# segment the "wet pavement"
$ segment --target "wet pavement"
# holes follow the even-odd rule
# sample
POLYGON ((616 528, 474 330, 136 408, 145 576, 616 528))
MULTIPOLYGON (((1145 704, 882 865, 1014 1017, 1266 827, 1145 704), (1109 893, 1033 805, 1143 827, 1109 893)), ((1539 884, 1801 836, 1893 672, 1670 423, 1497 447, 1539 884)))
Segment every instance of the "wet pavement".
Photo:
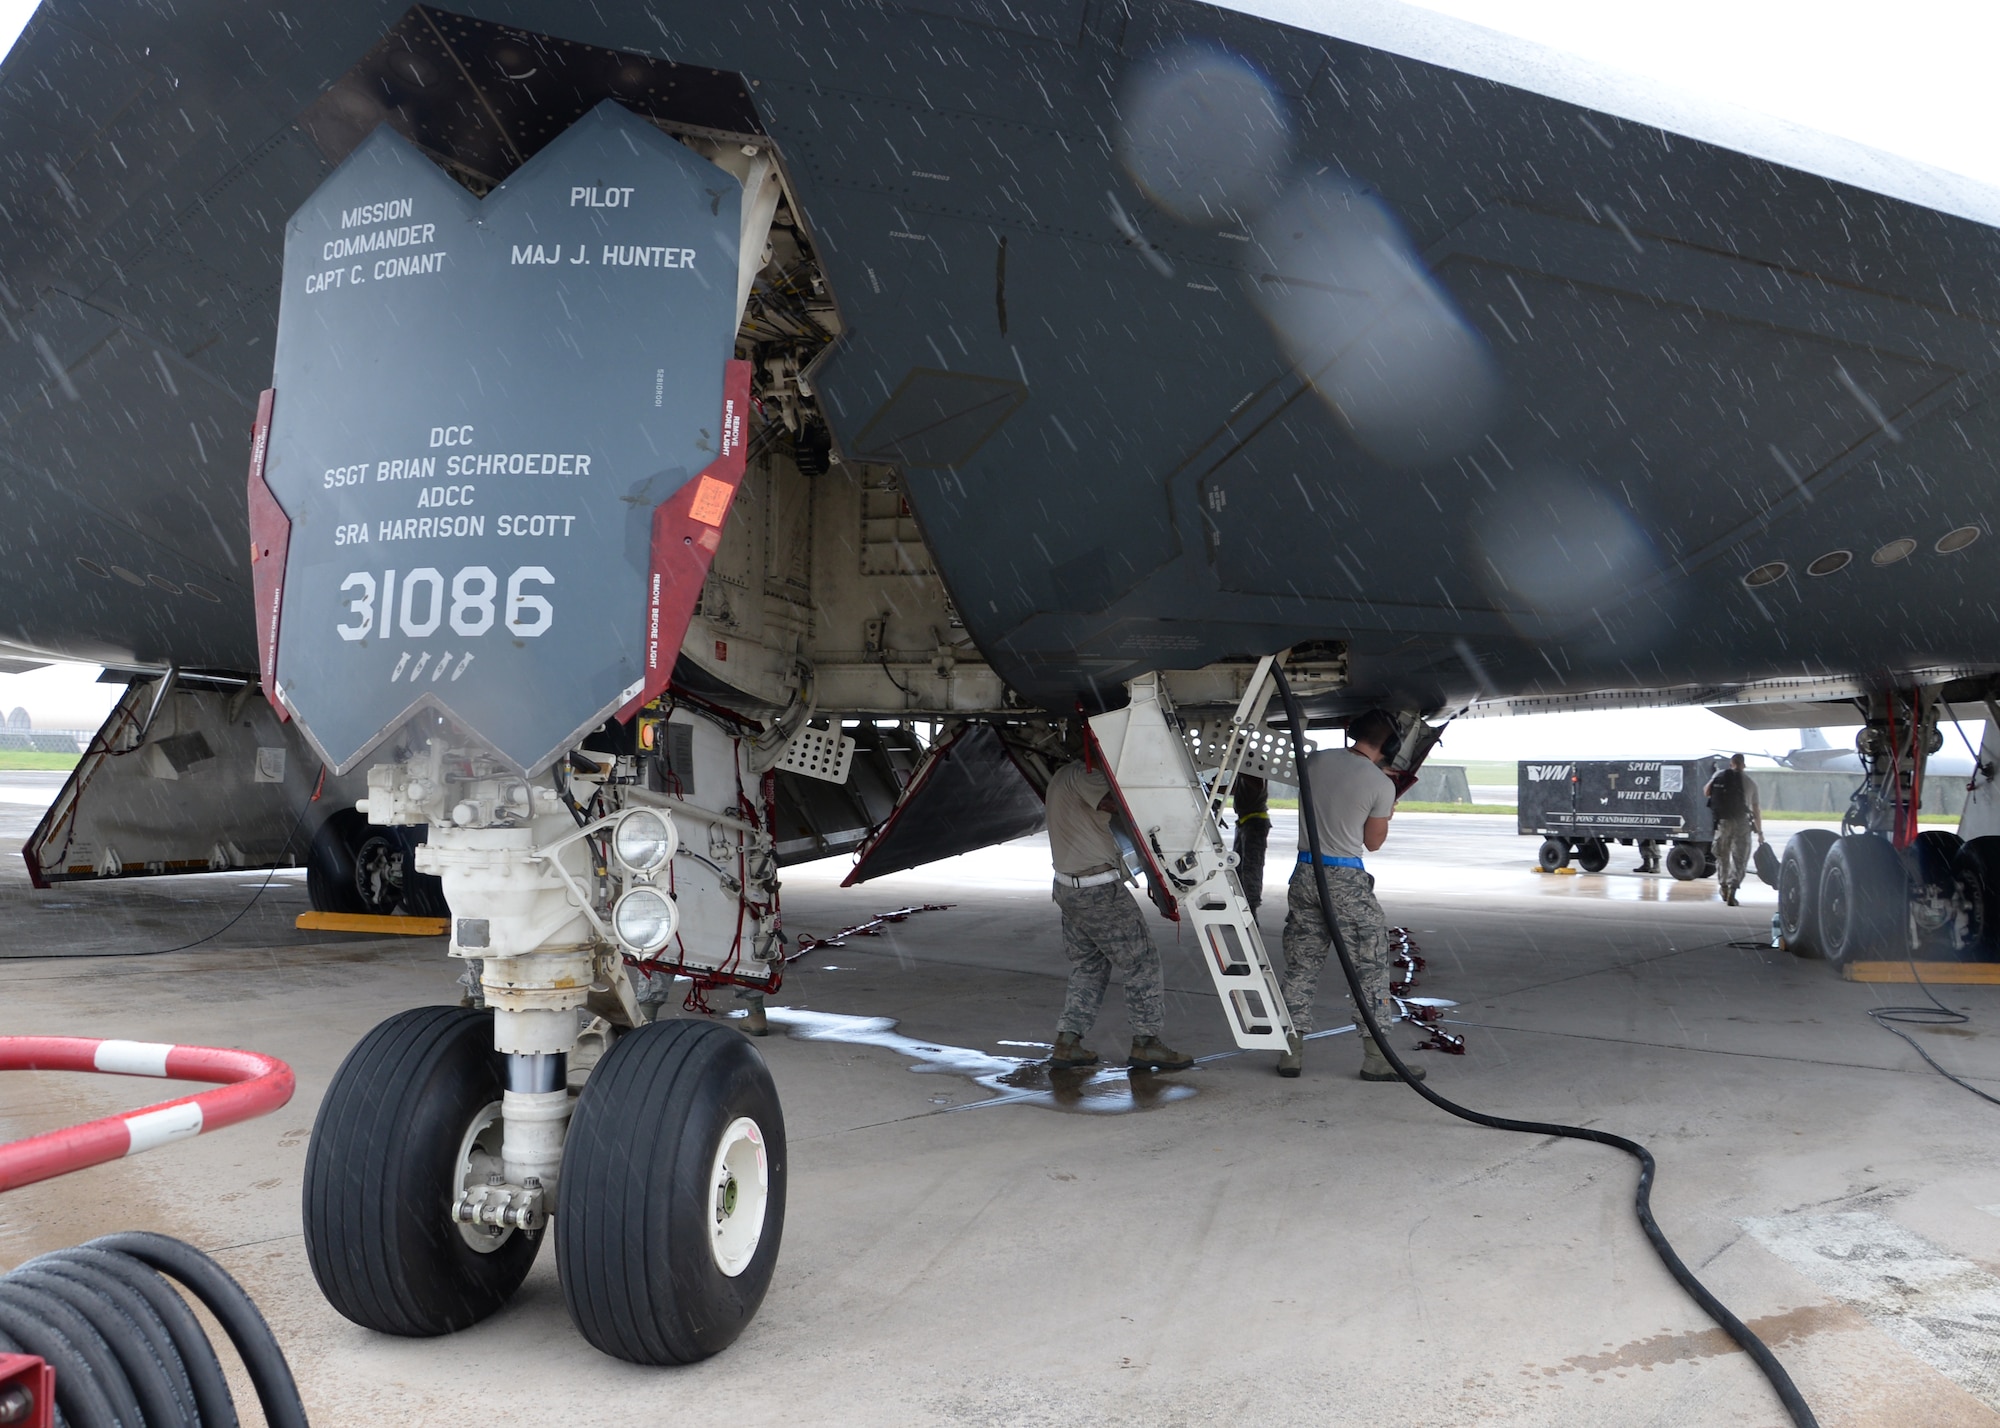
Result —
MULTIPOLYGON (((292 1355, 317 1422, 642 1423, 1664 1425, 1782 1421, 1765 1385, 1659 1268, 1630 1216, 1633 1166, 1610 1150, 1486 1131, 1449 1119, 1403 1088, 1359 1083, 1352 1035, 1315 1039, 1302 1080, 1276 1079, 1268 1053, 1235 1054, 1189 939, 1155 919, 1168 973, 1168 1042, 1204 1059, 1181 1076, 1126 1076, 1121 998, 1114 992, 1093 1038, 1104 1067, 1060 1074, 1043 1067, 1064 973, 1044 845, 1031 839, 853 889, 838 889, 844 862, 787 871, 787 927, 821 935, 903 905, 954 904, 812 952, 793 967, 760 1047, 779 1082, 792 1150, 791 1210, 775 1283, 756 1323, 719 1359, 678 1371, 641 1370, 596 1355, 568 1327, 550 1251, 507 1311, 450 1341, 386 1340, 335 1317, 311 1285, 297 1228, 300 1175, 314 1109, 340 1057, 370 1025, 407 1006, 456 998, 441 941, 311 937, 288 930, 305 894, 297 874, 280 875, 228 932, 192 950, 142 958, 0 961, 0 1029, 250 1045, 288 1057, 300 1075, 298 1098, 277 1116, 0 1198, 0 1266, 116 1228, 159 1227, 212 1250, 254 1291, 292 1355)), ((1443 1093, 1497 1113, 1577 1121, 1642 1139, 1660 1158, 1655 1210, 1687 1260, 1789 1363, 1826 1424, 2000 1424, 2000 1334, 1984 1311, 2000 1292, 2000 1113, 1942 1080, 1864 1014, 1916 989, 1857 985, 1765 946, 1775 894, 1753 883, 1736 911, 1720 906, 1713 885, 1634 875, 1627 849, 1604 875, 1543 876, 1509 818, 1408 814, 1372 863, 1390 920, 1410 927, 1429 964, 1415 993, 1444 1000, 1464 1057, 1414 1052, 1443 1093), (1899 1264, 1951 1285, 1933 1304, 1897 1290, 1899 1264)), ((0 955, 172 947, 239 915, 262 877, 231 874, 30 892, 17 872, 0 872, 0 955)), ((34 1073, 0 1078, 0 1136, 14 1137, 149 1100, 152 1084, 34 1073)), ((1944 989, 1970 1023, 1916 1034, 1951 1069, 2000 1091, 2000 988, 1944 989)), ((13 860, 32 789, 0 776, 0 857, 13 860)), ((1261 924, 1275 946, 1283 895, 1274 885, 1261 924)), ((1321 1027, 1343 1025, 1342 997, 1321 995, 1321 1027)))

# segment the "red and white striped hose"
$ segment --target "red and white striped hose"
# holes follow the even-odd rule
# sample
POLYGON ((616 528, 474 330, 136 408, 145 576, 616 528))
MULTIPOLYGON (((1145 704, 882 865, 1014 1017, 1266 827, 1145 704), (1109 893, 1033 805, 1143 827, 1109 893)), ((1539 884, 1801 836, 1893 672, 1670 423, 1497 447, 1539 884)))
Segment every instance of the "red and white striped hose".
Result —
POLYGON ((92 1038, 0 1036, 0 1071, 35 1070, 106 1073, 216 1083, 215 1089, 0 1146, 0 1192, 131 1155, 266 1114, 288 1104, 296 1087, 291 1067, 274 1057, 242 1050, 92 1038))

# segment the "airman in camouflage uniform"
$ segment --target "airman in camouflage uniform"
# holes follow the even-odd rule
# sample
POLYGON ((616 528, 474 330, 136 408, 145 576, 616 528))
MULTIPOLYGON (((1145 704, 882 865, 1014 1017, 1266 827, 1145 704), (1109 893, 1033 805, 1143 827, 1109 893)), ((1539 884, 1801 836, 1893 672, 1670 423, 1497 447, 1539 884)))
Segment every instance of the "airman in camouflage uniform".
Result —
MULTIPOLYGON (((1330 866, 1324 870, 1338 927, 1378 1022, 1386 1026, 1394 1017, 1388 994, 1391 967, 1385 916, 1373 893, 1374 877, 1363 870, 1330 866)), ((1333 946, 1326 930, 1312 867, 1299 863, 1290 879, 1282 944, 1288 968, 1282 989, 1295 1031, 1302 1037, 1314 1030, 1313 995, 1333 946)), ((1357 1013, 1353 1023, 1365 1036, 1365 1025, 1357 1013)))
POLYGON ((1066 996, 1049 1065, 1060 1070, 1096 1065, 1099 1056, 1081 1045, 1099 1013, 1112 969, 1123 976, 1128 1020, 1133 1036, 1128 1066, 1133 1070, 1182 1070, 1193 1066, 1193 1059, 1166 1046, 1160 1038, 1164 1010, 1160 958, 1140 911, 1127 887, 1122 860, 1109 829, 1115 801, 1106 774, 1074 762, 1057 771, 1044 794, 1054 875, 1053 899, 1061 909, 1065 951, 1071 965, 1066 996))
POLYGON ((1728 906, 1739 906, 1736 895, 1751 864, 1753 824, 1759 842, 1763 837, 1760 804, 1756 784, 1745 774, 1745 758, 1741 753, 1732 755, 1729 765, 1717 771, 1703 788, 1714 817, 1713 847, 1722 899, 1728 906))
POLYGON ((1237 873, 1239 885, 1254 917, 1261 906, 1267 849, 1271 824, 1268 803, 1268 781, 1263 778, 1239 773, 1232 786, 1233 805, 1237 820, 1233 849, 1238 857, 1237 873))
MULTIPOLYGON (((1288 966, 1282 989, 1294 1029, 1287 1051, 1278 1058, 1277 1074, 1295 1078, 1302 1073, 1303 1038, 1313 1029, 1313 999, 1332 944, 1320 902, 1306 820, 1308 809, 1317 832, 1331 912, 1376 1025, 1387 1029, 1396 1016, 1389 992, 1390 959, 1385 918, 1373 892, 1374 878, 1364 870, 1363 854, 1377 850, 1386 839, 1397 796, 1395 785, 1383 771, 1401 741, 1392 717, 1373 709, 1349 721, 1349 748, 1318 751, 1308 757, 1302 770, 1299 862, 1288 885, 1287 912, 1282 944, 1288 966)), ((1354 1022, 1364 1054, 1359 1076, 1368 1082, 1400 1079, 1380 1050, 1357 1007, 1354 1022)), ((1412 1079, 1424 1079, 1422 1068, 1411 1067, 1412 1079)))
POLYGON ((1081 1039, 1094 1026, 1106 991, 1110 972, 1115 968, 1123 978, 1128 1023, 1135 1037, 1158 1037, 1163 1025, 1164 1007, 1160 959, 1133 898, 1122 881, 1081 889, 1056 884, 1052 898, 1062 910, 1065 952, 1073 966, 1057 1031, 1081 1039))

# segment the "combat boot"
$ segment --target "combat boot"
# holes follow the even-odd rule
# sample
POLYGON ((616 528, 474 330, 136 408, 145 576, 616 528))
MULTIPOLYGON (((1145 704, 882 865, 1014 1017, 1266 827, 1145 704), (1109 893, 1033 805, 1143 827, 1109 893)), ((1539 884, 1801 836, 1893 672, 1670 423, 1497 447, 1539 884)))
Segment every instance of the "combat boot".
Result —
POLYGON ((1286 1078, 1299 1078, 1302 1073, 1303 1038, 1296 1032, 1288 1035, 1288 1049, 1279 1055, 1276 1066, 1276 1075, 1286 1078))
POLYGON ((1193 1068, 1194 1059, 1168 1047, 1156 1036, 1135 1037, 1131 1045, 1128 1069, 1135 1071, 1179 1071, 1193 1068))
POLYGON ((1100 1059, 1097 1054, 1082 1046, 1080 1036, 1069 1033, 1059 1033, 1048 1064, 1053 1069, 1072 1069, 1096 1065, 1100 1059))
POLYGON ((766 1037, 770 1031, 765 1005, 760 1001, 749 1006, 741 1023, 741 1030, 746 1034, 753 1037, 766 1037))
MULTIPOLYGON (((1382 1053, 1375 1040, 1363 1032, 1360 1037, 1364 1052, 1364 1061, 1359 1073, 1360 1079, 1370 1082, 1393 1082, 1401 1079, 1382 1053)), ((1423 1067, 1409 1064, 1408 1069, 1412 1080, 1423 1081, 1427 1073, 1423 1067)))

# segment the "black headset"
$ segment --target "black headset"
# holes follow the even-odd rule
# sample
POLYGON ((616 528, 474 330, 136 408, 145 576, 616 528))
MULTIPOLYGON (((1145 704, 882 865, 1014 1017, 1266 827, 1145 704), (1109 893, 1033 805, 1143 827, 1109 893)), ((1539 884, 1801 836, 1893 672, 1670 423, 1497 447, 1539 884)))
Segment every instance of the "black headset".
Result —
POLYGON ((1373 708, 1349 721, 1349 727, 1372 714, 1379 714, 1387 722, 1389 731, 1379 746, 1383 764, 1392 764, 1403 745, 1404 741, 1398 721, 1384 709, 1373 708))

